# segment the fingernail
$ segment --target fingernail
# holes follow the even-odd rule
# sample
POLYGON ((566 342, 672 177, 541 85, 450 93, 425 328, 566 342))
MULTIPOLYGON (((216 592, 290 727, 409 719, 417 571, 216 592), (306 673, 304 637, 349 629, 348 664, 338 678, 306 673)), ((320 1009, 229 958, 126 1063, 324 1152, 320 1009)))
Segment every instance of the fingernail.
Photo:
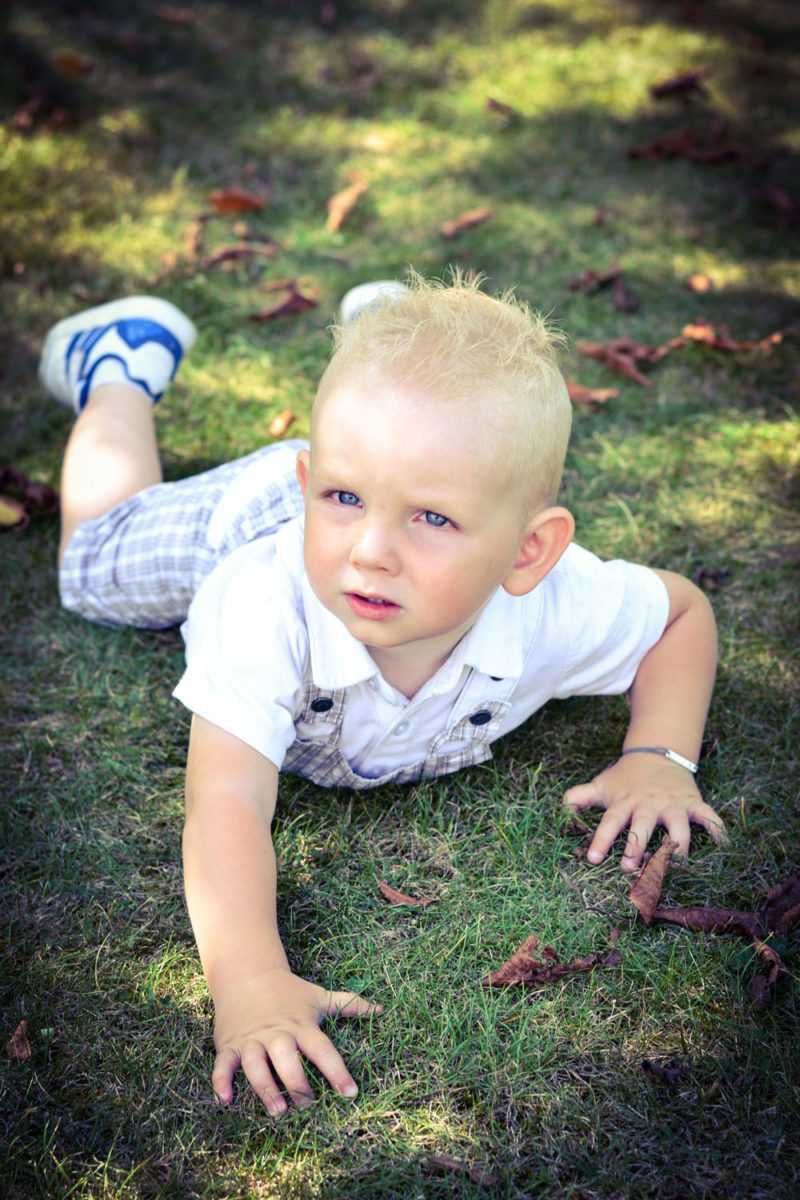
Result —
POLYGON ((341 1094, 345 1097, 351 1098, 356 1096, 358 1093, 358 1088, 355 1083, 351 1083, 342 1087, 341 1094))
POLYGON ((602 859, 602 853, 596 850, 591 850, 587 852, 587 858, 590 862, 595 863, 599 863, 602 859))

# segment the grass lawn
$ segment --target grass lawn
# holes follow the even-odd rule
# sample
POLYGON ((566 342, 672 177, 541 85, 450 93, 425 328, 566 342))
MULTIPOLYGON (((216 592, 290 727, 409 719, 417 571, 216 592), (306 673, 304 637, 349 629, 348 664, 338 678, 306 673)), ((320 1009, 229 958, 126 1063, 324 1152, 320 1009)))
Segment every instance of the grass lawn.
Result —
MULTIPOLYGON (((172 479, 258 447, 281 411, 295 414, 290 434, 303 437, 337 299, 351 284, 416 268, 439 276, 453 262, 553 313, 569 336, 568 379, 618 395, 578 407, 563 492, 587 548, 685 572, 708 588, 720 626, 721 661, 702 776, 704 793, 726 820, 731 840, 721 852, 699 831, 688 863, 668 875, 665 902, 751 910, 800 864, 798 793, 798 270, 800 29, 786 0, 510 0, 334 3, 186 0, 185 6, 18 0, 0 14, 5 51, 0 79, 0 414, 4 463, 55 487, 70 415, 42 396, 34 374, 41 338, 53 320, 90 303, 154 288, 192 315, 201 337, 159 416, 166 475, 172 479), (622 336, 661 346, 702 318, 744 343, 783 333, 772 348, 725 351, 692 341, 645 367, 647 388, 576 348, 622 336), (639 303, 635 312, 614 307, 612 288, 569 288, 583 273, 618 269, 639 303), (237 187, 263 198, 263 208, 209 216, 212 192, 237 187), (339 230, 326 225, 328 198, 360 179, 367 187, 339 230), (650 85, 703 67, 698 86, 656 99, 650 85), (297 292, 317 305, 263 322, 251 317, 297 292), (687 125, 677 154, 627 153, 687 125), (489 216, 450 238, 444 222, 481 207, 489 216), (708 277, 708 291, 686 285, 692 273, 708 277)), ((800 1194, 800 924, 778 946, 785 966, 770 1006, 755 1006, 748 991, 759 962, 745 939, 640 922, 615 853, 598 869, 574 855, 560 796, 616 756, 627 718, 623 699, 560 702, 498 745, 493 762, 438 781, 356 795, 285 779, 276 824, 282 931, 296 972, 383 1001, 383 1016, 332 1031, 362 1091, 349 1103, 319 1084, 315 1106, 272 1123, 244 1086, 230 1110, 213 1107, 211 1010, 182 900, 180 838, 187 715, 170 696, 183 664, 179 633, 108 632, 59 611, 55 582, 56 519, 39 515, 22 531, 0 531, 2 677, 0 915, 2 1045, 25 1019, 32 1055, 0 1060, 0 1192, 5 1200, 102 1200, 505 1197, 787 1200, 800 1194), (566 960, 603 949, 616 928, 622 963, 536 989, 484 989, 479 981, 534 933, 566 960), (423 909, 387 906, 377 882, 438 901, 423 909)))

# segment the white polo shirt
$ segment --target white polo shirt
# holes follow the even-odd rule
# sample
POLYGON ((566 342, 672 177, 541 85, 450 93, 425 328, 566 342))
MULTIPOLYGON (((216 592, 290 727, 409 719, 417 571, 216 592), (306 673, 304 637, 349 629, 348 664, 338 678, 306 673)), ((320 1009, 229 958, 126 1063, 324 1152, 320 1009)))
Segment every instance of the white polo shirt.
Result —
POLYGON ((605 562, 576 545, 570 546, 552 572, 528 595, 514 598, 500 588, 439 670, 410 701, 383 679, 368 652, 317 599, 305 574, 302 550, 303 516, 288 521, 278 532, 233 551, 201 584, 183 627, 187 666, 174 695, 192 711, 241 739, 281 767, 297 736, 296 726, 310 685, 328 692, 347 691, 338 735, 338 748, 366 786, 425 758, 432 738, 452 722, 454 710, 478 709, 502 688, 502 712, 491 725, 491 741, 519 725, 550 699, 578 695, 622 693, 630 686, 643 656, 661 638, 668 615, 668 593, 662 580, 651 569, 621 561, 605 562))

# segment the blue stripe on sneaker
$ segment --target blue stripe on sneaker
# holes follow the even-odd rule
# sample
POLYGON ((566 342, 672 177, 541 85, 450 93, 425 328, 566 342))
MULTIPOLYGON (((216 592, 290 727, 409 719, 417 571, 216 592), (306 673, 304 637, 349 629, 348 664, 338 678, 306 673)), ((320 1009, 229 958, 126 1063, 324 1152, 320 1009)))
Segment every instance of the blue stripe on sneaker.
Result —
POLYGON ((133 349, 137 349, 146 342, 153 341, 162 345, 172 354, 176 361, 176 368, 183 353, 181 343, 165 326, 146 318, 125 318, 115 323, 120 337, 133 349))
MULTIPOLYGON (((132 375, 128 364, 119 354, 107 354, 101 356, 93 363, 81 385, 78 396, 79 404, 79 412, 83 409, 88 399, 92 386, 93 374, 101 364, 107 361, 115 361, 120 364, 128 380, 143 390, 150 398, 155 406, 163 396, 165 392, 153 393, 146 380, 132 375)), ((173 378, 178 365, 177 361, 169 379, 173 378)))

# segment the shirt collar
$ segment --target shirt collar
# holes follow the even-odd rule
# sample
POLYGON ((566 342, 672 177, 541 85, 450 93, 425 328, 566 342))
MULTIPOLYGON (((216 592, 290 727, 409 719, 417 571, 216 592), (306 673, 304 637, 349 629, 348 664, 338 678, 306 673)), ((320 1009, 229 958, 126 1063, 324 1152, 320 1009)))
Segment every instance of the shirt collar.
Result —
POLYGON ((461 651, 464 664, 488 676, 498 678, 520 678, 524 667, 524 628, 526 612, 533 603, 538 611, 539 598, 537 589, 523 597, 514 597, 500 587, 484 607, 475 623, 455 649, 454 654, 461 651))
POLYGON ((364 645, 353 638, 343 623, 321 604, 311 586, 308 578, 304 573, 301 584, 309 642, 311 672, 315 684, 322 689, 333 690, 350 687, 379 675, 377 666, 364 645))

